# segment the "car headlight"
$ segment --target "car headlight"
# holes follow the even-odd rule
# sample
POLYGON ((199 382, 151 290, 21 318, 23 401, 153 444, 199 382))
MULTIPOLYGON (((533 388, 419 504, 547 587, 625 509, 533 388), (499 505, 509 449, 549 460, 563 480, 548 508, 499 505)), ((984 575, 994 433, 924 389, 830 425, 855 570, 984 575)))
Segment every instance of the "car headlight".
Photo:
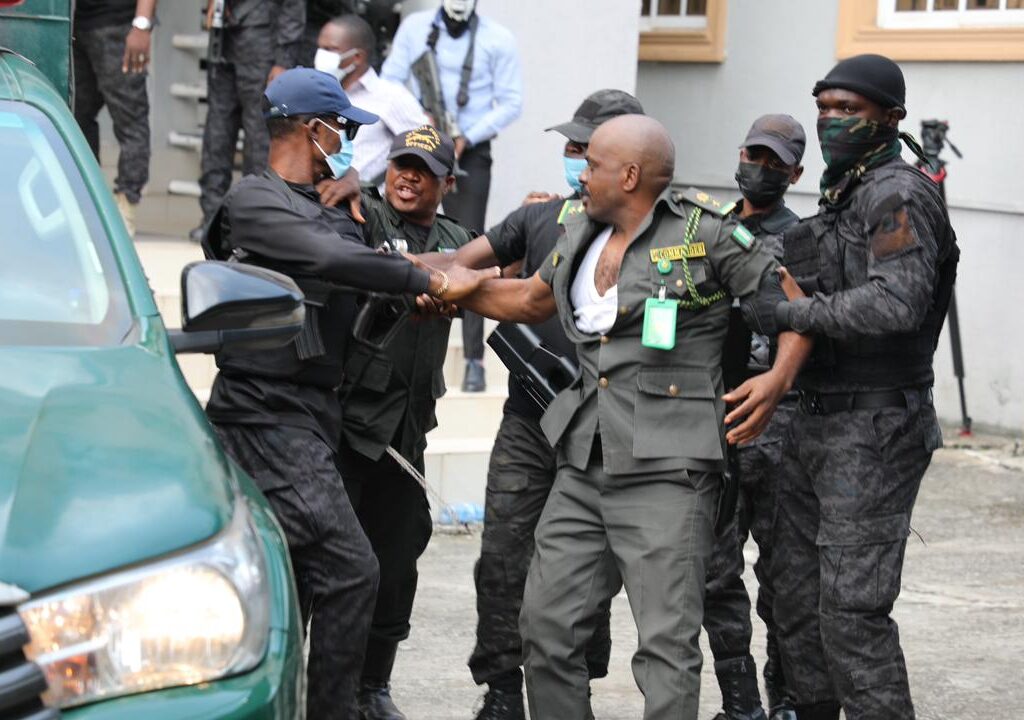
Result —
POLYGON ((49 687, 43 698, 47 705, 65 707, 121 695, 202 682, 250 670, 264 658, 269 635, 270 596, 264 552, 245 500, 237 498, 230 524, 211 541, 172 557, 90 581, 27 602, 17 608, 32 639, 25 649, 27 657, 43 668, 49 687))

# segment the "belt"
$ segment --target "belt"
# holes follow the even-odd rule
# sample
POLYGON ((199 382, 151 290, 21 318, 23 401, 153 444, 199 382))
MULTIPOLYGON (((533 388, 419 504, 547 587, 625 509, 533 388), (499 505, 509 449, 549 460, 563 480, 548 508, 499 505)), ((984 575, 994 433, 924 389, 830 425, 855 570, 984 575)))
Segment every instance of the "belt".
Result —
POLYGON ((866 410, 888 408, 906 408, 908 404, 908 395, 918 395, 921 405, 930 405, 932 401, 932 387, 885 391, 874 391, 843 393, 821 393, 810 391, 800 391, 799 409, 810 415, 820 415, 857 410, 866 410))

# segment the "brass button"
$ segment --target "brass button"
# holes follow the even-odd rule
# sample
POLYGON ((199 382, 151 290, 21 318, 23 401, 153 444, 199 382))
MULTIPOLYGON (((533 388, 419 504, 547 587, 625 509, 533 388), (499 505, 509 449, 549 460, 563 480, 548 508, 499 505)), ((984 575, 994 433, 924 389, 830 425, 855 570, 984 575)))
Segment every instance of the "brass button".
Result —
POLYGON ((608 387, 609 383, 608 379, 605 377, 601 377, 598 381, 598 385, 603 389, 608 387))
POLYGON ((668 388, 668 392, 670 396, 675 397, 679 395, 679 388, 676 384, 671 384, 668 388))
POLYGON ((604 335, 603 334, 600 338, 601 345, 602 344, 606 344, 610 341, 609 340, 608 336, 604 335))
POLYGON ((676 282, 676 286, 681 288, 684 285, 684 281, 681 279, 677 279, 676 282))
POLYGON ((621 305, 619 309, 619 314, 622 315, 626 315, 629 311, 629 307, 625 305, 621 305))

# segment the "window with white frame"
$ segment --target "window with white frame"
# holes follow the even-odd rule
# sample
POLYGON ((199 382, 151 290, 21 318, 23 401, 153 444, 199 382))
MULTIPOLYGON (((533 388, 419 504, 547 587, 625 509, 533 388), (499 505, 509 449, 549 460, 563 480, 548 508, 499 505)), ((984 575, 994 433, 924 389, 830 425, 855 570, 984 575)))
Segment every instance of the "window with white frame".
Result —
POLYGON ((701 30, 707 28, 707 0, 642 0, 640 24, 640 31, 648 31, 658 29, 701 30))
POLYGON ((1024 26, 1024 0, 878 0, 878 27, 888 29, 952 29, 959 28, 1024 26))

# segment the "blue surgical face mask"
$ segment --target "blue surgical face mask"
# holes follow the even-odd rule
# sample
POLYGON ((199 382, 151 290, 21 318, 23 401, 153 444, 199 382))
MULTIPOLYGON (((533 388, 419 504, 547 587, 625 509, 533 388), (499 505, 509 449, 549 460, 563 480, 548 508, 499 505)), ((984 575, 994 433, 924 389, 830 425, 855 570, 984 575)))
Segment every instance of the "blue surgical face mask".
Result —
POLYGON ((587 162, 585 158, 576 158, 564 156, 563 158, 565 173, 565 178, 569 186, 577 193, 581 192, 582 188, 579 178, 583 171, 587 167, 587 162))
POLYGON ((351 166, 354 154, 354 143, 346 137, 345 133, 332 127, 322 121, 317 121, 338 135, 341 143, 339 151, 333 154, 328 155, 314 138, 313 143, 323 155, 330 169, 333 179, 339 179, 344 176, 351 166))

